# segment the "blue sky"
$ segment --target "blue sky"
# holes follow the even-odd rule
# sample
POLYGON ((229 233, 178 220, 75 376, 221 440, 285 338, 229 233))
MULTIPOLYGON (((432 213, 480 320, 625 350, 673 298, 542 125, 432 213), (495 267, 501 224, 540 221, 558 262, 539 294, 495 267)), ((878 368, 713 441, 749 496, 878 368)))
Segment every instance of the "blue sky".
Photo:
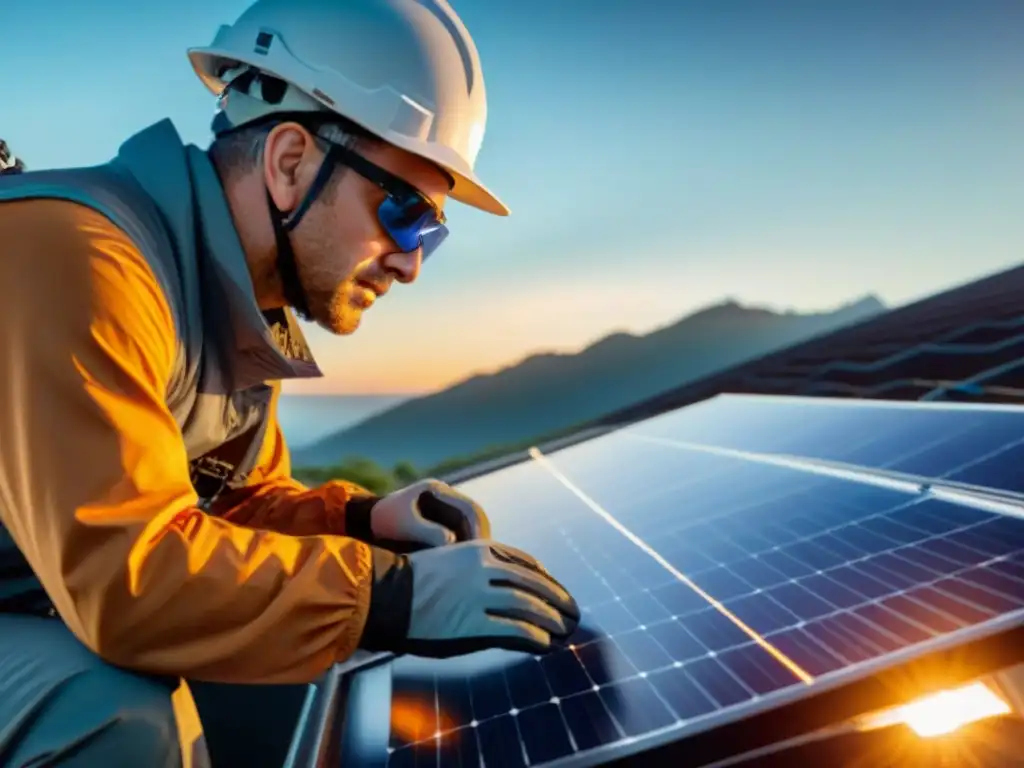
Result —
MULTIPOLYGON (((359 334, 339 340, 312 329, 311 340, 327 376, 312 388, 337 392, 421 392, 543 349, 575 349, 615 329, 645 331, 726 296, 781 308, 821 310, 871 291, 895 304, 1013 265, 1024 252, 1024 4, 1017 0, 888 0, 659 2, 655 0, 453 0, 480 48, 490 100, 490 119, 477 171, 512 207, 513 217, 503 219, 451 206, 452 236, 415 285, 394 291, 367 315, 359 334)), ((197 82, 185 57, 185 47, 209 43, 219 23, 231 22, 247 4, 244 0, 179 0, 174 3, 134 3, 127 0, 6 0, 0 70, 5 76, 0 132, 32 167, 91 164, 110 157, 127 135, 169 115, 187 140, 206 146, 214 101, 197 82)))

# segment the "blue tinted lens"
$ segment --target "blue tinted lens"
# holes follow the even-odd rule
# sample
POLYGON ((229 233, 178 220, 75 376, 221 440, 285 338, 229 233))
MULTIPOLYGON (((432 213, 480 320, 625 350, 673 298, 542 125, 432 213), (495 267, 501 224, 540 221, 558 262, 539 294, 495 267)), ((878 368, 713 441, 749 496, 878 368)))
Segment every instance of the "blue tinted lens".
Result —
POLYGON ((447 235, 447 228, 439 222, 435 210, 424 199, 412 198, 407 201, 397 201, 388 195, 381 204, 378 211, 378 217, 385 230, 403 252, 410 252, 423 244, 423 259, 438 246, 447 235))
POLYGON ((447 238, 449 231, 445 225, 439 225, 438 227, 423 234, 421 241, 422 245, 422 261, 426 261, 427 259, 443 242, 447 238))

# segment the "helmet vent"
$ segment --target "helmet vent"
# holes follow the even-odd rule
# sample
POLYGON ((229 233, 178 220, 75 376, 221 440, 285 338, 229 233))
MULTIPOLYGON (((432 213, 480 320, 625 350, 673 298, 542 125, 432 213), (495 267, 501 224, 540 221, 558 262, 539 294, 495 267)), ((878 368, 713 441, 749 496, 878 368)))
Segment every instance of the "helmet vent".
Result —
POLYGON ((262 55, 267 55, 268 53, 274 37, 273 33, 265 31, 261 31, 257 34, 254 49, 255 52, 262 55))
POLYGON ((314 88, 312 92, 314 96, 322 102, 330 107, 335 107, 335 101, 322 91, 318 88, 314 88))

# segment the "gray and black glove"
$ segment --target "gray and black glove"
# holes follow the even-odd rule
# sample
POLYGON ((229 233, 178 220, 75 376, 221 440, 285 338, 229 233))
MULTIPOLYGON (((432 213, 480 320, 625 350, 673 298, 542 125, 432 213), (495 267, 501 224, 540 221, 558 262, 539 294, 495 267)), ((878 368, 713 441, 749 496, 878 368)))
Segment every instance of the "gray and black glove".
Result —
POLYGON ((457 542, 490 537, 490 524, 484 510, 471 499, 439 480, 425 479, 383 497, 354 498, 346 507, 346 534, 365 542, 397 552, 408 552, 457 542))
POLYGON ((533 558, 520 550, 491 541, 475 540, 399 556, 379 549, 374 551, 374 576, 369 613, 360 647, 364 650, 442 658, 493 648, 540 654, 556 649, 574 632, 581 616, 574 598, 533 558))

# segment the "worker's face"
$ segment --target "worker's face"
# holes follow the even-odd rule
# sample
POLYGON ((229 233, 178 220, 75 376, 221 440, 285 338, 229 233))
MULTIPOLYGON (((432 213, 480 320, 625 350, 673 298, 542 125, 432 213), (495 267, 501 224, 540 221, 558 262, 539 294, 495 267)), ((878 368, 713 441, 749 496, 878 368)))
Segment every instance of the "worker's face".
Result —
MULTIPOLYGON (((403 253, 382 227, 378 218, 378 208, 387 193, 352 170, 340 164, 335 171, 339 178, 313 204, 290 235, 301 279, 307 294, 312 319, 335 334, 351 334, 359 325, 363 313, 388 291, 393 282, 411 283, 417 278, 421 265, 421 250, 403 253)), ((276 171, 267 175, 272 195, 281 211, 291 212, 300 204, 320 168, 324 153, 310 135, 298 127, 280 126, 268 139, 265 158, 276 171)), ((442 209, 449 187, 447 177, 427 161, 384 143, 357 147, 358 154, 415 187, 442 209)))

